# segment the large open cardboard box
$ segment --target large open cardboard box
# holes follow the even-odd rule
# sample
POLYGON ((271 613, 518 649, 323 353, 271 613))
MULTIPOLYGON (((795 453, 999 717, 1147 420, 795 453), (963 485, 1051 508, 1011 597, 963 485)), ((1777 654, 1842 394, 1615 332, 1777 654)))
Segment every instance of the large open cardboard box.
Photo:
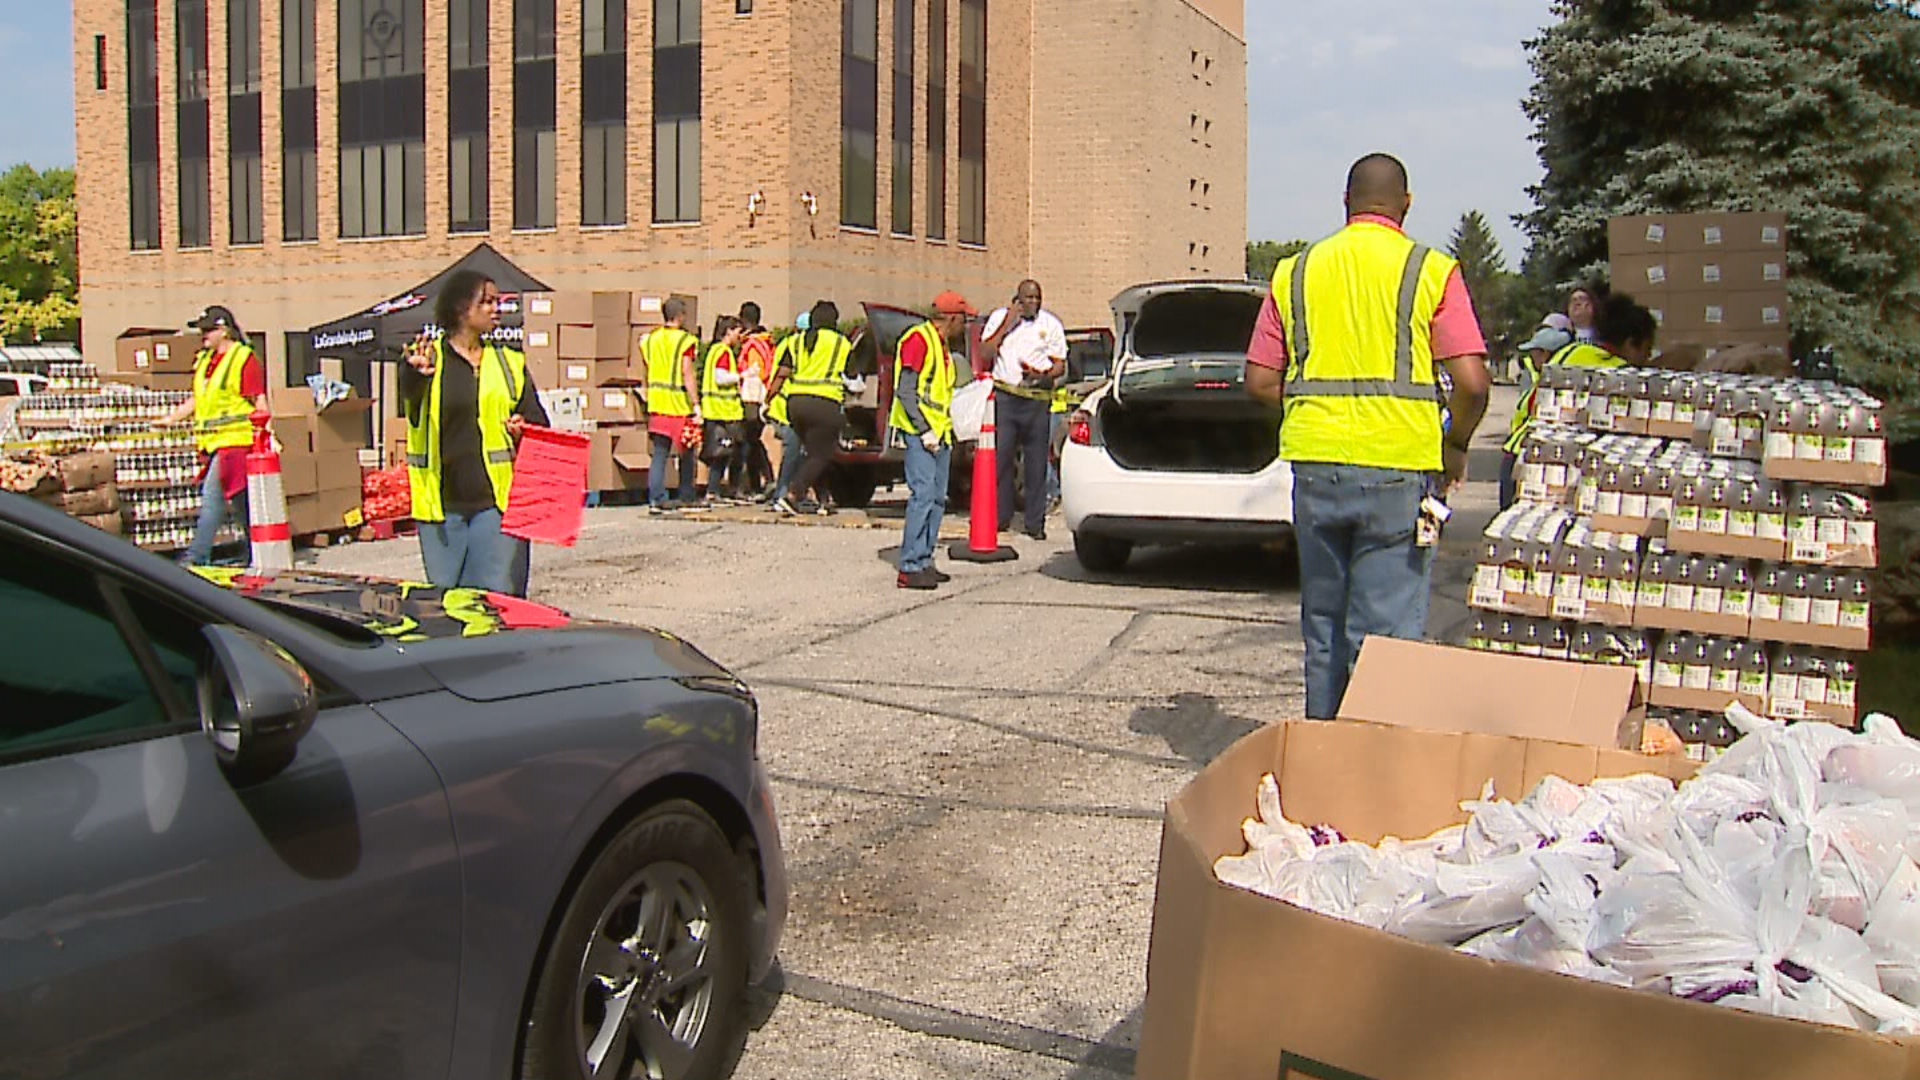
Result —
POLYGON ((1534 660, 1532 695, 1547 695, 1531 732, 1517 710, 1456 703, 1456 693, 1482 699, 1501 696, 1477 685, 1512 661, 1411 644, 1378 649, 1369 641, 1350 696, 1378 719, 1417 723, 1428 729, 1353 721, 1284 723, 1253 733, 1217 759, 1167 806, 1150 950, 1147 1000, 1136 1076, 1143 1080, 1189 1077, 1288 1080, 1481 1080, 1528 1077, 1581 1080, 1793 1077, 1904 1080, 1920 1077, 1920 1046, 1837 1028, 1765 1017, 1468 957, 1312 913, 1217 882, 1214 860, 1246 850, 1240 824, 1255 813, 1256 785, 1266 772, 1278 777, 1285 809, 1294 820, 1333 825, 1351 838, 1418 837, 1465 819, 1458 802, 1476 797, 1490 778, 1500 794, 1517 800, 1548 774, 1578 782, 1648 772, 1683 780, 1692 763, 1543 738, 1580 713, 1577 729, 1604 733, 1598 711, 1633 712, 1632 700, 1589 682, 1597 668, 1534 660), (1503 734, 1462 732, 1489 716, 1503 734), (1383 714, 1395 694, 1404 710, 1395 718, 1383 714))

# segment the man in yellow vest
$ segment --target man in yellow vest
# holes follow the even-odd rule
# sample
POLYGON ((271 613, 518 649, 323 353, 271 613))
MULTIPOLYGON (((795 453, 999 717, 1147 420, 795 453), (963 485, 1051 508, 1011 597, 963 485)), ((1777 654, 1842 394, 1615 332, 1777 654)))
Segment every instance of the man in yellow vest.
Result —
POLYGON ((700 368, 697 338, 685 329, 685 303, 679 297, 669 297, 662 305, 663 326, 648 333, 639 344, 646 368, 646 401, 651 452, 648 480, 650 512, 658 514, 695 505, 696 458, 687 447, 687 427, 698 428, 701 423, 699 385, 700 368), (666 475, 669 459, 677 454, 679 459, 678 482, 669 501, 666 475))
POLYGON ((1379 153, 1362 158, 1349 173, 1346 196, 1346 228, 1280 263, 1250 346, 1245 384, 1253 398, 1284 408, 1280 456, 1292 465, 1294 520, 1299 549, 1307 717, 1335 718, 1363 640, 1374 634, 1417 640, 1425 635, 1433 548, 1421 543, 1420 519, 1437 480, 1449 488, 1465 481, 1468 443, 1484 412, 1489 389, 1484 342, 1456 262, 1406 237, 1401 226, 1412 204, 1405 167, 1394 158, 1379 153), (1437 365, 1451 375, 1450 427, 1443 429, 1437 365))
POLYGON ((201 504, 192 542, 180 559, 182 565, 201 566, 210 564, 217 535, 231 514, 242 530, 242 543, 248 543, 247 454, 255 441, 251 415, 269 410, 264 362, 250 347, 230 310, 218 305, 208 307, 188 325, 202 334, 202 347, 195 360, 191 398, 158 424, 169 427, 192 418, 196 443, 204 462, 201 504))
POLYGON ((967 318, 977 313, 959 294, 948 290, 934 300, 934 319, 916 325, 902 337, 897 348, 894 372, 895 394, 889 421, 890 430, 902 433, 905 446, 905 475, 910 490, 903 540, 898 561, 898 588, 930 591, 951 578, 933 566, 949 482, 954 430, 950 412, 957 378, 948 344, 964 335, 967 318))

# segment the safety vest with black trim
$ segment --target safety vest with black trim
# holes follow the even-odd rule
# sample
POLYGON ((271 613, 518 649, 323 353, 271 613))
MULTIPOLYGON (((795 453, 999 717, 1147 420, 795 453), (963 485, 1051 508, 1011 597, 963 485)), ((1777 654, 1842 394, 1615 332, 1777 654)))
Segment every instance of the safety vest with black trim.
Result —
MULTIPOLYGON (((787 405, 791 381, 790 379, 780 387, 779 393, 770 397, 765 410, 765 417, 769 422, 782 426, 791 426, 787 405)), ((774 351, 773 366, 775 371, 792 365, 792 356, 801 340, 802 334, 796 333, 787 336, 780 341, 774 351)))
MULTIPOLYGON (((515 450, 506 426, 527 384, 526 361, 522 352, 486 344, 477 371, 478 417, 483 453, 496 507, 505 512, 513 479, 515 450)), ((417 406, 410 408, 407 448, 413 519, 423 522, 443 522, 446 518, 442 494, 443 469, 441 419, 442 375, 448 362, 467 363, 465 359, 450 353, 442 339, 434 344, 435 368, 428 387, 417 406)))
POLYGON ((1547 367, 1562 365, 1570 367, 1606 369, 1625 367, 1627 362, 1600 346, 1583 342, 1576 342, 1561 349, 1550 358, 1545 366, 1536 369, 1530 357, 1523 358, 1523 363, 1532 376, 1532 382, 1518 403, 1510 424, 1509 436, 1503 447, 1507 453, 1519 453, 1532 426, 1539 383, 1547 367))
POLYGON ((744 406, 738 382, 730 386, 721 386, 717 380, 721 362, 725 361, 726 369, 738 375, 739 366, 734 350, 721 341, 709 346, 703 366, 701 397, 702 415, 705 420, 727 423, 743 421, 745 417, 744 406))
POLYGON ((1279 263, 1272 286, 1289 352, 1280 455, 1289 462, 1327 463, 1422 472, 1442 471, 1442 424, 1431 337, 1432 323, 1457 262, 1385 225, 1361 221, 1279 263))
MULTIPOLYGON (((895 388, 900 386, 907 373, 900 357, 907 340, 917 336, 926 343, 926 358, 916 380, 917 399, 922 413, 943 444, 951 444, 953 440, 952 403, 955 391, 955 371, 953 362, 940 333, 930 322, 923 322, 909 330, 902 338, 896 353, 893 376, 895 388)), ((921 434, 914 426, 905 407, 896 396, 889 415, 889 427, 915 437, 921 434)))
POLYGON ((198 450, 210 454, 223 449, 251 447, 254 441, 251 420, 256 405, 242 393, 244 366, 255 354, 248 344, 235 342, 216 359, 210 349, 197 353, 192 384, 194 407, 194 433, 198 450))
POLYGON ((690 417, 693 413, 693 404, 687 393, 680 362, 688 349, 698 347, 698 341, 691 333, 676 327, 662 327, 649 332, 642 340, 641 347, 646 373, 645 397, 648 415, 664 417, 690 417))
POLYGON ((812 349, 807 348, 804 333, 792 352, 793 374, 784 385, 790 394, 797 396, 817 396, 837 403, 845 401, 845 388, 842 382, 851 351, 851 342, 834 330, 822 330, 817 333, 812 349))

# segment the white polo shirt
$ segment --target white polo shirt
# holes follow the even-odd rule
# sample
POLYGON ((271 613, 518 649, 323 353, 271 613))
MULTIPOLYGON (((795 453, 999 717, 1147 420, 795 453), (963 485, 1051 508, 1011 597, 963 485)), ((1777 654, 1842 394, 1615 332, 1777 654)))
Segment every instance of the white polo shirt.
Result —
MULTIPOLYGON (((993 379, 1011 385, 1020 385, 1024 372, 1047 372, 1056 361, 1067 358, 1068 347, 1063 324, 1051 313, 1042 309, 1035 318, 1012 331, 1003 342, 994 365, 993 379)), ((1008 308, 1000 308, 990 315, 982 330, 983 340, 996 334, 1008 315, 1008 308)))

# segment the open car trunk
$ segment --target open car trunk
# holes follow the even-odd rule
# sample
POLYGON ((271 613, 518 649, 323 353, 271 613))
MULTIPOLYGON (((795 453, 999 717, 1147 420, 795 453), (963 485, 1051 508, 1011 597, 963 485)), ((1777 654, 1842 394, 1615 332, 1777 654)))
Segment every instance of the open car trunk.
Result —
POLYGON ((1179 283, 1130 289, 1115 299, 1114 307, 1125 336, 1114 391, 1100 410, 1100 429, 1110 457, 1123 468, 1156 471, 1253 474, 1266 469, 1278 456, 1281 413, 1247 397, 1244 384, 1245 355, 1266 293, 1263 286, 1240 283, 1179 283))

